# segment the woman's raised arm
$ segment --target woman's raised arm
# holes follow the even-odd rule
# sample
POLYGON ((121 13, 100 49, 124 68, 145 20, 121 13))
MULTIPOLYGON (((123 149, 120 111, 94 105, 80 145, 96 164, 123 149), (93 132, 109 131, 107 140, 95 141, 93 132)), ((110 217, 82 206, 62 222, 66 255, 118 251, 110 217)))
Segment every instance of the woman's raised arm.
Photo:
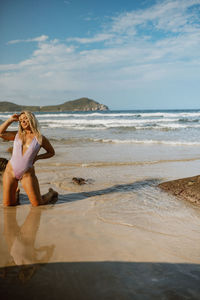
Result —
POLYGON ((2 124, 0 126, 0 137, 6 140, 14 140, 15 137, 17 133, 17 131, 7 131, 7 128, 14 122, 18 122, 19 118, 19 115, 17 114, 15 114, 13 115, 2 124))

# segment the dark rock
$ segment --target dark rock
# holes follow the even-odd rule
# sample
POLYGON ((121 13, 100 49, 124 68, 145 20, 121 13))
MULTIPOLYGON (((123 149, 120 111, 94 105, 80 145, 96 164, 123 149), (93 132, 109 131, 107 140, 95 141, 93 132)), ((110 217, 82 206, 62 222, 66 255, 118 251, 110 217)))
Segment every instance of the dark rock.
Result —
POLYGON ((72 181, 74 184, 82 185, 87 183, 87 180, 83 179, 85 178, 80 178, 74 177, 73 176, 72 181))
POLYGON ((178 197, 196 204, 200 205, 200 175, 192 177, 191 177, 174 180, 166 182, 164 182, 158 185, 158 187, 167 192, 178 197))

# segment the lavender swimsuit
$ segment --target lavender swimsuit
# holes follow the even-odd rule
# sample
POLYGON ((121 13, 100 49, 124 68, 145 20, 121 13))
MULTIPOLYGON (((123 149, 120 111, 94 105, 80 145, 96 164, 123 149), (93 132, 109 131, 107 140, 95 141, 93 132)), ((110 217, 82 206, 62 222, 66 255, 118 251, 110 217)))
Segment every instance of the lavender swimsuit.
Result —
POLYGON ((18 134, 17 134, 14 141, 13 152, 10 162, 12 166, 16 179, 19 180, 21 179, 26 171, 33 166, 33 162, 37 154, 40 149, 40 145, 35 136, 33 139, 29 147, 24 154, 23 156, 22 151, 22 141, 18 136, 18 134))

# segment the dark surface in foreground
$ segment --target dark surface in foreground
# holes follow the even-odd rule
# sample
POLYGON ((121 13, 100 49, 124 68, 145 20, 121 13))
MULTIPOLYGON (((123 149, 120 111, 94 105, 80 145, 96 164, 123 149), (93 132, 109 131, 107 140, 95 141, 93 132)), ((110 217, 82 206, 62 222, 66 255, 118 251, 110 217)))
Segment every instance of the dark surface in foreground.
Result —
POLYGON ((70 263, 53 263, 44 265, 38 264, 25 266, 0 268, 0 277, 1 299, 52 299, 89 300, 100 299, 105 300, 109 299, 112 300, 155 299, 163 300, 168 299, 172 300, 193 299, 200 299, 200 265, 194 264, 147 263, 121 262, 74 262, 70 263))
POLYGON ((193 203, 198 204, 200 205, 200 175, 197 176, 180 179, 170 181, 159 184, 158 186, 162 189, 169 193, 184 199, 193 203))

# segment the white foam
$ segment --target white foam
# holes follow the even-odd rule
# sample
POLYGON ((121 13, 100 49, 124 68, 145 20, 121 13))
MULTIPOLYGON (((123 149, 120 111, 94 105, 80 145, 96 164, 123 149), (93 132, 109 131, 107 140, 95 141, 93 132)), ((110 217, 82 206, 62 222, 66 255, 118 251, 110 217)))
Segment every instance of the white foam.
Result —
POLYGON ((136 129, 167 129, 171 130, 175 129, 192 128, 200 128, 200 124, 196 123, 188 122, 184 124, 185 123, 179 123, 173 120, 167 119, 164 120, 160 119, 155 121, 150 119, 144 120, 123 120, 125 119, 119 120, 108 119, 106 120, 96 120, 98 119, 90 120, 83 119, 77 120, 72 119, 68 120, 56 120, 48 119, 46 120, 41 120, 40 123, 42 125, 47 125, 47 127, 56 127, 61 128, 59 127, 70 128, 76 128, 81 127, 87 129, 95 127, 98 128, 129 128, 133 127, 136 129))
POLYGON ((130 116, 136 117, 140 116, 141 117, 163 117, 161 118, 170 117, 176 118, 181 117, 200 117, 200 111, 198 112, 147 112, 139 112, 141 111, 135 112, 118 112, 120 113, 110 111, 109 113, 107 112, 98 112, 84 113, 86 112, 80 113, 75 113, 77 112, 71 113, 66 112, 60 113, 48 113, 36 114, 37 117, 45 117, 43 118, 50 117, 99 117, 132 117, 130 116))
MULTIPOLYGON (((118 128, 142 130, 148 129, 149 130, 174 130, 185 129, 189 128, 196 129, 200 128, 200 111, 192 112, 147 112, 119 112, 119 113, 110 111, 112 112, 107 112, 75 113, 68 112, 56 113, 36 113, 36 117, 37 116, 42 127, 53 128, 64 128, 85 130, 94 129, 98 130, 103 129, 118 128), (181 118, 187 118, 187 120, 181 122, 180 121, 181 118), (193 123, 194 117, 197 119, 193 123), (141 116, 138 118, 137 116, 141 116)), ((0 113, 0 119, 3 121, 11 116, 11 113, 0 113)))
POLYGON ((128 144, 132 143, 137 144, 160 144, 171 145, 178 146, 182 145, 189 146, 200 146, 200 142, 195 142, 177 141, 173 141, 165 140, 167 141, 161 140, 143 140, 129 139, 125 140, 111 139, 92 139, 90 140, 96 142, 109 143, 124 144, 128 144))

